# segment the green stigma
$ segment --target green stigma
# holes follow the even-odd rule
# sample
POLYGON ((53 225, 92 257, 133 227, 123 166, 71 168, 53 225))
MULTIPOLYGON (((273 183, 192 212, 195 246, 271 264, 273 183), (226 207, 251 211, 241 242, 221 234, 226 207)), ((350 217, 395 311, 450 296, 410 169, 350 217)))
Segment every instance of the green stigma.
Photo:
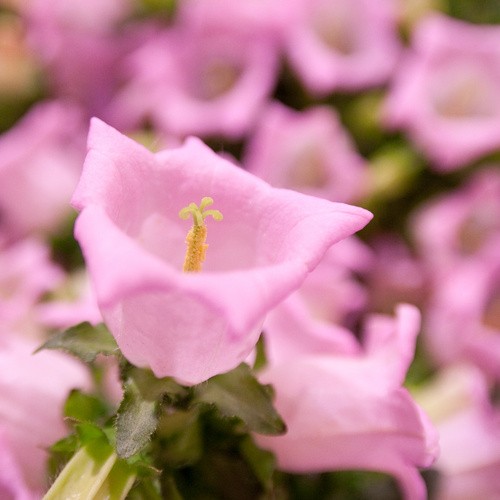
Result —
POLYGON ((186 241, 187 249, 183 271, 188 272, 201 272, 202 264, 205 259, 208 244, 205 243, 207 234, 207 229, 205 223, 205 218, 210 215, 217 221, 223 220, 223 216, 220 211, 211 209, 206 211, 205 208, 213 204, 213 199, 209 197, 204 197, 199 206, 193 203, 179 211, 180 218, 186 220, 192 215, 193 219, 193 225, 187 236, 186 241))

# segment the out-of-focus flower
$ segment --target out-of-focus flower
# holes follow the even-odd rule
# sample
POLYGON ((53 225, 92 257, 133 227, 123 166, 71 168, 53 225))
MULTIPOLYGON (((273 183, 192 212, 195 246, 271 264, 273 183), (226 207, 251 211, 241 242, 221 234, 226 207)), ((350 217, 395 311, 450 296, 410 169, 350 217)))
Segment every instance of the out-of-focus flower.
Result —
POLYGON ((410 305, 400 305, 397 310, 397 317, 372 316, 367 324, 364 342, 365 352, 357 355, 308 354, 305 348, 303 357, 280 362, 265 369, 259 377, 262 383, 271 383, 276 391, 275 405, 287 424, 288 432, 281 437, 255 436, 256 441, 276 454, 279 468, 296 473, 319 472, 343 469, 359 469, 383 471, 396 477, 406 500, 422 500, 426 498, 425 485, 416 467, 429 467, 437 456, 437 435, 427 416, 413 400, 408 391, 401 386, 412 358, 420 322, 418 310, 410 305))
POLYGON ((45 462, 48 456, 45 449, 64 436, 68 432, 63 420, 63 404, 71 389, 75 388, 86 389, 90 387, 90 378, 86 369, 76 361, 61 353, 49 351, 32 354, 39 345, 19 339, 11 332, 2 332, 0 339, 0 416, 0 432, 4 433, 2 443, 7 449, 17 466, 22 472, 24 482, 27 487, 40 495, 46 488, 45 462))
POLYGON ((356 274, 365 275, 370 266, 372 257, 370 249, 353 236, 343 240, 330 249, 320 263, 307 277, 301 287, 270 312, 264 323, 264 335, 266 350, 266 357, 273 365, 284 359, 301 358, 306 352, 310 355, 333 354, 353 354, 361 352, 358 340, 347 328, 353 327, 359 319, 360 313, 366 306, 367 298, 366 290, 356 278, 356 274))
POLYGON ((221 23, 211 15, 194 23, 189 15, 189 21, 178 20, 171 28, 159 34, 135 52, 130 59, 130 81, 114 102, 112 119, 132 129, 147 118, 164 133, 185 137, 192 134, 201 136, 220 135, 233 139, 240 138, 256 120, 261 108, 273 90, 277 76, 278 66, 278 43, 266 28, 254 31, 227 22, 221 23))
POLYGON ((322 95, 337 90, 353 91, 384 83, 389 77, 394 67, 400 51, 400 43, 397 33, 397 23, 396 6, 391 0, 374 2, 370 0, 340 0, 333 2, 329 0, 295 0, 291 4, 296 11, 296 17, 290 24, 285 35, 285 50, 291 65, 307 89, 312 93, 322 95))
POLYGON ((438 362, 447 364, 458 361, 467 361, 475 364, 490 376, 500 378, 500 262, 499 245, 488 254, 484 254, 455 268, 434 285, 434 290, 428 306, 424 331, 426 344, 432 357, 438 362))
POLYGON ((133 2, 129 0, 103 0, 102 2, 78 0, 68 2, 57 0, 48 3, 44 0, 25 0, 18 9, 25 23, 27 31, 27 40, 32 52, 45 70, 45 80, 52 95, 69 100, 79 105, 89 118, 94 115, 105 118, 108 106, 121 82, 122 59, 146 39, 154 29, 149 23, 126 23, 127 17, 132 13, 133 2))
MULTIPOLYGON (((0 322, 4 325, 17 326, 26 333, 37 327, 30 328, 29 319, 35 305, 43 294, 52 290, 61 283, 64 275, 62 270, 50 261, 49 249, 37 240, 26 239, 18 242, 0 251, 0 322), (20 323, 24 324, 22 329, 20 323)), ((35 318, 31 317, 31 321, 35 322, 35 318)))
POLYGON ((454 365, 443 370, 427 385, 415 393, 416 398, 428 412, 439 432, 441 453, 433 467, 440 473, 437 484, 436 500, 465 500, 473 498, 480 498, 486 500, 496 500, 500 494, 500 414, 497 408, 492 405, 489 399, 489 388, 484 376, 480 371, 469 365, 454 365))
POLYGON ((484 254, 492 253, 500 244, 500 182, 500 170, 497 166, 478 171, 469 178, 464 186, 450 193, 443 194, 437 199, 431 200, 414 213, 411 223, 412 231, 421 257, 434 275, 441 276, 467 260, 480 258, 484 254))
POLYGON ((60 102, 47 102, 36 106, 12 129, 0 136, 0 244, 30 234, 54 231, 70 213, 69 201, 78 181, 85 152, 85 131, 79 112, 73 107, 60 102))
POLYGON ((393 86, 386 102, 385 121, 389 127, 405 129, 411 138, 434 163, 435 168, 444 171, 454 170, 490 152, 500 149, 500 28, 493 26, 477 26, 436 14, 420 22, 415 28, 412 39, 412 46, 397 72, 393 86))
POLYGON ((274 186, 287 188, 328 199, 332 201, 353 202, 360 199, 367 187, 367 169, 365 160, 356 152, 353 142, 343 128, 334 110, 325 106, 312 108, 301 112, 295 111, 275 101, 262 114, 256 131, 248 145, 243 164, 248 170, 262 178, 274 186))
POLYGON ((82 211, 77 220, 75 234, 82 247, 103 316, 126 358, 138 366, 149 366, 157 376, 174 376, 187 383, 196 383, 233 368, 246 358, 255 345, 266 313, 300 285, 331 245, 361 228, 370 220, 372 214, 362 209, 306 196, 292 191, 273 189, 266 183, 217 156, 198 140, 191 138, 180 148, 153 154, 100 121, 94 119, 89 138, 89 151, 81 180, 71 203, 82 211), (212 197, 224 218, 221 222, 209 222, 209 247, 202 273, 182 273, 188 224, 179 218, 179 210, 206 197, 212 197))

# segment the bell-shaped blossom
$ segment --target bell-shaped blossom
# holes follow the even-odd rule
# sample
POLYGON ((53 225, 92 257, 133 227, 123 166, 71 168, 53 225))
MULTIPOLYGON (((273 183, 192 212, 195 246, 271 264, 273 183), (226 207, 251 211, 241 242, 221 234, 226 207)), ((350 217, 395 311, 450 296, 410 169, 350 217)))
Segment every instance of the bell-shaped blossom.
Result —
POLYGON ((266 313, 300 285, 331 245, 361 228, 370 220, 371 214, 363 209, 303 195, 292 191, 276 189, 218 156, 197 139, 189 138, 182 147, 154 154, 95 118, 89 136, 89 150, 81 180, 72 200, 73 205, 81 211, 76 223, 75 234, 82 248, 104 320, 115 337, 123 354, 135 365, 150 367, 157 376, 174 376, 186 383, 198 383, 216 374, 232 369, 248 356, 255 345, 266 313), (185 239, 191 224, 179 218, 180 210, 207 197, 213 198, 215 208, 224 215, 221 221, 208 220, 208 250, 202 272, 182 272, 185 253, 185 239))
POLYGON ((467 364, 451 366, 440 371, 428 384, 418 390, 415 395, 417 399, 429 413, 439 433, 441 454, 434 465, 439 474, 435 493, 432 497, 438 500, 462 500, 476 498, 491 500, 498 498, 500 494, 500 417, 499 408, 491 403, 489 395, 490 387, 483 374, 472 366, 467 364))
POLYGON ((112 120, 132 129, 147 119, 163 133, 185 137, 189 135, 208 136, 218 135, 233 139, 241 138, 257 119, 260 110, 274 89, 278 70, 278 43, 268 29, 251 30, 237 24, 223 22, 209 15, 199 19, 188 16, 179 19, 169 28, 151 39, 130 56, 128 65, 130 77, 128 82, 113 104, 112 120))
POLYGON ((260 382, 272 384, 276 394, 275 405, 287 425, 288 432, 281 436, 254 436, 258 444, 274 452, 280 469, 295 473, 307 473, 354 469, 379 471, 394 475, 406 500, 424 500, 426 496, 425 485, 417 469, 430 466, 437 456, 438 449, 436 432, 427 416, 402 386, 409 365, 413 357, 416 337, 420 324, 419 311, 412 306, 402 305, 397 308, 397 318, 372 315, 366 327, 363 353, 351 355, 339 354, 309 354, 305 348, 303 358, 283 360, 266 368, 259 376, 260 382))
POLYGON ((291 66, 306 88, 315 95, 324 95, 337 90, 352 91, 385 83, 393 70, 400 51, 400 43, 397 33, 396 3, 391 0, 374 1, 370 0, 295 0, 290 3, 296 16, 289 26, 285 36, 285 50, 291 66))
POLYGON ((77 183, 81 170, 81 164, 85 154, 85 129, 82 124, 79 112, 73 107, 60 102, 47 102, 36 106, 14 127, 0 137, 0 243, 19 238, 32 233, 42 233, 55 230, 71 212, 69 201, 77 183))
POLYGON ((273 365, 283 359, 300 358, 307 354, 355 354, 361 352, 358 340, 347 328, 354 327, 367 304, 367 291, 357 279, 357 275, 365 275, 370 267, 372 256, 370 250, 360 241, 353 236, 341 241, 330 249, 319 264, 307 277, 301 287, 270 312, 264 323, 264 337, 266 349, 266 357, 273 365))
POLYGON ((46 463, 48 456, 46 449, 67 434, 68 430, 63 420, 63 405, 70 391, 75 388, 86 389, 90 388, 90 377, 85 367, 75 360, 62 353, 51 351, 45 351, 32 355, 39 344, 20 339, 11 332, 2 332, 0 339, 0 422, 0 433, 4 433, 2 441, 9 454, 22 474, 25 486, 39 495, 47 488, 46 463))
POLYGON ((248 170, 262 178, 274 186, 287 188, 328 199, 332 201, 353 202, 360 199, 367 189, 368 172, 365 160, 356 152, 354 144, 347 132, 342 126, 338 117, 334 110, 325 106, 318 106, 301 112, 293 110, 275 101, 262 114, 256 130, 248 144, 243 164, 248 170))
POLYGON ((475 172, 464 186, 428 202, 414 213, 411 222, 413 235, 422 259, 434 274, 438 276, 451 271, 458 265, 470 259, 475 259, 493 251, 500 245, 500 220, 498 216, 500 212, 500 170, 495 166, 475 172))
POLYGON ((451 171, 500 148, 500 28, 496 26, 473 25, 463 21, 453 20, 442 15, 429 17, 417 24, 413 33, 411 47, 399 68, 387 100, 384 119, 388 126, 405 130, 432 162, 437 170, 451 171))
POLYGON ((500 245, 496 245, 489 253, 463 263, 434 284, 434 289, 427 308, 424 339, 431 355, 439 363, 447 364, 459 361, 466 361, 475 364, 491 377, 500 379, 500 245))
POLYGON ((0 251, 0 322, 4 325, 18 325, 22 322, 24 324, 23 331, 29 330, 26 323, 36 304, 44 294, 54 289, 63 280, 64 272, 50 260, 49 248, 37 240, 26 239, 11 245, 0 251))

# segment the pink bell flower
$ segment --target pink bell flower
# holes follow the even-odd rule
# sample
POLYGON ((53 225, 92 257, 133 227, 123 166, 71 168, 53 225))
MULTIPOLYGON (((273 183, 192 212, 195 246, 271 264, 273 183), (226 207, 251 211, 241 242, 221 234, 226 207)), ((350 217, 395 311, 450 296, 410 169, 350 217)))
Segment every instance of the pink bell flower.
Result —
POLYGON ((78 181, 85 152, 85 129, 81 121, 81 116, 77 109, 67 104, 55 101, 39 104, 30 110, 28 114, 14 127, 0 137, 0 243, 17 239, 29 234, 38 233, 54 232, 70 213, 69 201, 78 181))
POLYGON ((295 19, 291 22, 285 35, 285 51, 292 68, 309 91, 315 95, 323 95, 337 91, 354 91, 382 84, 387 81, 395 65, 401 49, 401 43, 397 34, 397 20, 396 3, 391 0, 376 1, 370 0, 294 0, 291 4, 296 13, 295 19))
POLYGON ((394 475, 406 500, 422 500, 426 498, 425 484, 416 468, 430 466, 438 454, 437 433, 426 415, 402 386, 408 367, 413 358, 416 336, 419 330, 420 318, 418 310, 410 305, 399 305, 396 318, 372 315, 365 330, 364 352, 352 355, 338 354, 309 354, 304 347, 303 357, 283 360, 264 369, 259 378, 262 383, 272 384, 276 393, 275 405, 287 425, 288 432, 281 436, 254 436, 259 445, 274 452, 280 469, 294 473, 309 473, 355 469, 379 471, 394 475))
POLYGON ((384 120, 389 127, 405 130, 414 142, 432 162, 436 170, 451 171, 500 148, 500 28, 496 26, 475 25, 452 19, 442 15, 433 15, 416 25, 410 49, 399 68, 385 105, 384 120))
POLYGON ((134 128, 148 120, 163 133, 184 138, 189 135, 206 136, 221 136, 231 139, 241 139, 255 122, 261 109, 274 89, 279 68, 278 43, 268 29, 263 28, 255 31, 228 22, 220 23, 212 16, 197 19, 187 16, 175 22, 172 26, 153 37, 130 56, 127 64, 129 80, 113 102, 110 113, 113 121, 129 128, 134 128))
POLYGON ((429 414, 439 432, 441 453, 434 465, 439 474, 435 493, 432 497, 438 500, 462 500, 470 498, 477 498, 492 500, 500 495, 500 415, 498 406, 492 404, 489 392, 492 386, 480 370, 468 364, 454 364, 437 372, 431 381, 415 392, 415 396, 429 414))
POLYGON ((428 202, 419 208, 412 216, 411 227, 421 257, 434 275, 441 276, 470 259, 474 260, 492 252, 500 245, 500 182, 500 170, 493 166, 475 172, 462 187, 428 202))
MULTIPOLYGON (((74 233, 82 248, 103 317, 125 357, 136 366, 149 366, 158 377, 173 376, 186 383, 194 384, 235 367, 248 356, 257 342, 266 313, 297 288, 333 244, 360 229, 370 220, 371 214, 363 209, 303 195, 292 191, 276 189, 218 156, 197 139, 189 138, 182 147, 154 154, 95 118, 89 136, 89 150, 82 177, 71 202, 80 212, 74 233), (223 220, 208 220, 208 252, 204 243, 194 243, 199 255, 207 253, 202 272, 182 272, 185 253, 185 240, 190 224, 179 217, 201 200, 205 201, 213 197, 215 208, 223 214, 223 220)), ((197 240, 191 231, 190 242, 197 240)), ((200 209, 196 217, 202 218, 200 209)))
POLYGON ((425 320, 424 339, 429 352, 438 364, 447 364, 463 361, 475 364, 489 376, 500 380, 500 289, 499 285, 500 275, 500 245, 490 248, 491 252, 469 260, 454 269, 435 283, 433 292, 428 305, 425 320))
POLYGON ((342 126, 338 117, 334 110, 325 106, 317 106, 301 112, 293 110, 275 101, 263 112, 256 129, 247 146, 243 166, 276 187, 283 187, 334 201, 353 202, 360 199, 367 192, 368 172, 366 162, 356 151, 354 143, 342 126))

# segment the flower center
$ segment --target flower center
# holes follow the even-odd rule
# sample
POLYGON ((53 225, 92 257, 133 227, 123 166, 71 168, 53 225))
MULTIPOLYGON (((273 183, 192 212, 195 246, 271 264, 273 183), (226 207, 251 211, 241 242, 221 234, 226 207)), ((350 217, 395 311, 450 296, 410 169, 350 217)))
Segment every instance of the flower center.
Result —
POLYGON ((205 219, 209 214, 217 221, 223 220, 223 215, 217 210, 205 210, 206 207, 213 204, 213 199, 209 197, 204 197, 198 207, 194 202, 182 209, 179 213, 180 218, 184 220, 189 218, 192 214, 193 220, 193 224, 187 236, 186 241, 187 248, 183 272, 200 272, 202 268, 202 263, 204 262, 208 245, 206 244, 207 230, 205 223, 205 219))

